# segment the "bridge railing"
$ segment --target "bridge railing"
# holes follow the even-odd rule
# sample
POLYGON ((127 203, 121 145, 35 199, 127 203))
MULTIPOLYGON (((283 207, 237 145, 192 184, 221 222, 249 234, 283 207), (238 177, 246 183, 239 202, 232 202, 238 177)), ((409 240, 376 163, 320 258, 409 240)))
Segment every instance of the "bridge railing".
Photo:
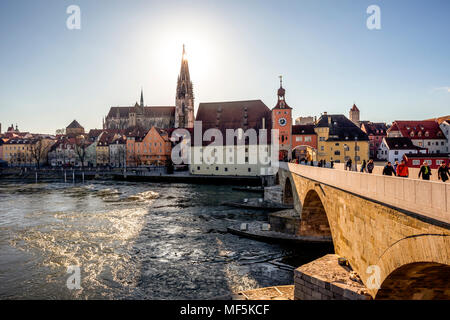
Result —
POLYGON ((450 223, 450 183, 446 183, 420 180, 408 178, 410 179, 379 175, 308 166, 282 162, 279 168, 287 170, 295 174, 359 195, 421 215, 436 219, 443 222, 450 223))

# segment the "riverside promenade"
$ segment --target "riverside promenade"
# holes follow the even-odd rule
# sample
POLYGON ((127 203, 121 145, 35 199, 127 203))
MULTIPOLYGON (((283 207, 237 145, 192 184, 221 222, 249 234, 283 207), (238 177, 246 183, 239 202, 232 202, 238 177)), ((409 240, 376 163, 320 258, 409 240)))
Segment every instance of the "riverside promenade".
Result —
POLYGON ((261 186, 262 182, 261 178, 256 176, 237 176, 193 175, 186 171, 176 171, 173 173, 168 173, 164 167, 141 168, 113 169, 73 168, 48 168, 38 169, 27 167, 29 168, 4 168, 0 169, 0 180, 10 180, 28 182, 53 181, 59 181, 69 183, 77 183, 95 179, 98 180, 111 180, 141 182, 158 182, 223 185, 221 184, 247 186, 261 186))

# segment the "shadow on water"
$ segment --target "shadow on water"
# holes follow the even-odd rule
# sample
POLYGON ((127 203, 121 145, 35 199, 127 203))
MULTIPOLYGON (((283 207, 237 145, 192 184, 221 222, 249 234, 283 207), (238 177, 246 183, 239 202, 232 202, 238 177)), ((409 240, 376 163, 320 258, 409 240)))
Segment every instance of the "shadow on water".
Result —
POLYGON ((132 298, 159 299, 212 299, 218 297, 226 297, 235 292, 268 286, 293 284, 293 269, 333 250, 328 246, 312 246, 306 245, 299 247, 276 245, 252 240, 227 233, 226 229, 229 225, 241 222, 267 221, 267 214, 259 211, 230 208, 219 205, 224 201, 235 201, 253 195, 231 190, 232 186, 168 185, 160 184, 156 186, 161 196, 153 202, 149 210, 146 223, 134 245, 140 269, 140 280, 132 298))

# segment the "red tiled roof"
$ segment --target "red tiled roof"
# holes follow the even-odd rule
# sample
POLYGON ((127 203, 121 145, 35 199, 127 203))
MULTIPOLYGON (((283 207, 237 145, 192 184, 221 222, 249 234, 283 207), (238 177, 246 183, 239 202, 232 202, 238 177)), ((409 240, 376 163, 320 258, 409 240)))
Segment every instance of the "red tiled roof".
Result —
POLYGON ((430 158, 434 158, 449 159, 449 154, 447 153, 429 153, 425 154, 421 153, 409 153, 404 155, 409 158, 420 158, 425 159, 430 158))
POLYGON ((390 150, 424 150, 426 149, 422 148, 415 146, 409 138, 405 137, 385 137, 384 140, 387 146, 390 150))
POLYGON ((387 133, 388 128, 386 124, 384 123, 377 123, 367 122, 363 122, 362 126, 361 124, 361 129, 369 135, 381 136, 385 136, 387 133))
POLYGON ((68 128, 84 128, 75 120, 74 119, 69 126, 66 127, 68 128))
POLYGON ((312 125, 293 125, 292 128, 292 133, 293 135, 310 134, 315 134, 314 127, 316 126, 312 125))
POLYGON ((439 123, 435 121, 425 120, 421 121, 395 121, 392 126, 387 132, 395 131, 399 131, 403 137, 407 137, 411 139, 446 139, 442 131, 439 126, 439 123))
POLYGON ((226 137, 226 130, 231 129, 235 130, 241 128, 245 131, 248 129, 255 129, 258 134, 263 127, 262 119, 265 118, 265 129, 267 129, 267 140, 270 144, 270 132, 272 126, 271 121, 271 110, 260 100, 248 100, 244 101, 219 102, 207 103, 200 103, 199 108, 197 112, 196 121, 202 121, 203 132, 211 128, 216 128, 221 131, 225 141, 226 137))

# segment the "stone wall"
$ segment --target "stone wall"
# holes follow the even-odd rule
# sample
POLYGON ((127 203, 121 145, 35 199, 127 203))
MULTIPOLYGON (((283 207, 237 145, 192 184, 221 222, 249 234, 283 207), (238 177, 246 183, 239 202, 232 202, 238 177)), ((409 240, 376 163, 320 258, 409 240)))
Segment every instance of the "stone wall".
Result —
POLYGON ((297 300, 372 300, 363 284, 359 281, 351 280, 351 270, 347 267, 340 266, 338 263, 338 255, 330 254, 302 266, 295 270, 294 277, 295 284, 294 299, 297 300))
POLYGON ((276 185, 278 186, 266 187, 264 189, 264 200, 276 203, 283 203, 283 195, 282 190, 280 185, 276 185))
POLYGON ((296 235, 300 227, 300 215, 294 210, 285 210, 280 212, 271 213, 269 216, 269 222, 272 231, 280 232, 290 234, 296 235))

